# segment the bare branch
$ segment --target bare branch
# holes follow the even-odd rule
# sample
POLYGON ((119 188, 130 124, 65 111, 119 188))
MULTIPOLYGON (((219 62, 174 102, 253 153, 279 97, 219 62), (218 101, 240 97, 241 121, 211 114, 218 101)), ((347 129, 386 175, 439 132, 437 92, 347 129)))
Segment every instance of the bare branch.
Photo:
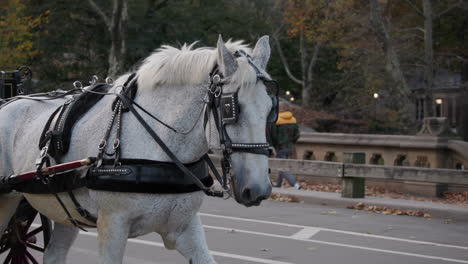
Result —
POLYGON ((107 28, 110 29, 111 27, 111 23, 109 19, 102 10, 94 1, 95 0, 88 0, 88 2, 91 6, 94 11, 95 12, 99 15, 104 22, 107 28))
POLYGON ((411 0, 405 0, 406 3, 410 6, 420 15, 424 17, 424 14, 421 9, 416 6, 411 0))
POLYGON ((307 81, 309 82, 313 80, 313 67, 316 65, 319 52, 321 47, 323 43, 318 41, 314 48, 313 53, 308 66, 307 73, 307 81))
POLYGON ((468 61, 468 58, 464 58, 462 55, 454 53, 446 52, 442 52, 438 53, 435 53, 436 56, 450 57, 454 57, 462 61, 468 61))
POLYGON ((402 33, 402 32, 415 31, 419 31, 423 33, 425 33, 425 30, 423 28, 419 27, 412 27, 414 28, 399 29, 395 29, 395 32, 402 33))
POLYGON ((157 11, 160 9, 165 8, 163 7, 167 6, 169 0, 149 0, 148 3, 148 8, 145 16, 147 17, 147 18, 151 16, 157 11))
POLYGON ((156 4, 153 6, 153 8, 155 11, 160 9, 167 5, 167 4, 169 0, 162 0, 160 1, 156 4))
POLYGON ((426 66, 427 65, 415 63, 403 63, 401 64, 407 66, 418 67, 424 69, 426 66))
POLYGON ((438 18, 445 14, 449 12, 453 9, 457 7, 460 7, 463 2, 463 0, 459 0, 458 2, 452 5, 451 5, 444 10, 440 12, 434 16, 434 19, 438 18))
POLYGON ((280 42, 276 35, 273 35, 272 37, 275 42, 277 49, 286 72, 289 78, 293 81, 298 84, 303 85, 303 81, 295 77, 291 72, 288 65, 287 60, 282 50, 280 42))
MULTIPOLYGON (((84 25, 90 26, 94 26, 98 25, 98 20, 100 19, 91 18, 82 16, 75 14, 71 14, 70 17, 71 19, 75 20, 84 25)), ((100 21, 99 22, 100 24, 100 21)))

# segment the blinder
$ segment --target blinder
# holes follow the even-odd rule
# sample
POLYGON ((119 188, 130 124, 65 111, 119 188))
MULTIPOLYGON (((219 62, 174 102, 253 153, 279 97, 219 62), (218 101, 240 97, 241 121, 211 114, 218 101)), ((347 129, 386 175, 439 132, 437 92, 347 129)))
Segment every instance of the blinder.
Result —
POLYGON ((279 87, 278 83, 274 80, 263 70, 256 65, 251 56, 244 51, 240 50, 234 53, 234 57, 245 57, 250 65, 252 66, 255 71, 257 76, 257 80, 261 80, 265 86, 267 93, 270 97, 272 101, 272 108, 267 118, 267 124, 273 124, 277 122, 279 111, 279 98, 278 100, 279 92, 279 87))
MULTIPOLYGON (((225 93, 221 94, 220 103, 222 123, 223 125, 230 124, 234 124, 238 122, 240 111, 240 107, 238 99, 238 91, 231 93, 225 93)), ((267 117, 267 124, 273 124, 277 122, 279 111, 278 86, 276 81, 272 80, 262 80, 266 87, 267 92, 272 102, 272 107, 267 117)))
POLYGON ((233 124, 237 123, 240 111, 240 109, 238 101, 238 94, 239 93, 236 92, 232 93, 226 93, 221 95, 220 104, 222 121, 223 125, 229 124, 233 124))

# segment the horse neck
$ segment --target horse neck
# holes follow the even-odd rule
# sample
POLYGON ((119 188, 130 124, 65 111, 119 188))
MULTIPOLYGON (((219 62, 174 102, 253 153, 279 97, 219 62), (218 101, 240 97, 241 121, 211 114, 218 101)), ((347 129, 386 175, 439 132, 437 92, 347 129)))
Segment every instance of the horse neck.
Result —
MULTIPOLYGON (((165 127, 161 124, 140 111, 139 112, 145 120, 163 141, 176 155, 183 162, 188 163, 199 159, 208 149, 205 137, 203 125, 203 116, 199 117, 203 107, 203 98, 206 93, 206 89, 201 85, 165 85, 157 88, 140 88, 135 98, 135 102, 140 105, 163 122, 179 131, 186 131, 190 129, 195 125, 194 129, 187 135, 178 134, 165 127)), ((130 112, 123 115, 122 140, 122 158, 134 158, 167 161, 172 161, 162 150, 130 112)))

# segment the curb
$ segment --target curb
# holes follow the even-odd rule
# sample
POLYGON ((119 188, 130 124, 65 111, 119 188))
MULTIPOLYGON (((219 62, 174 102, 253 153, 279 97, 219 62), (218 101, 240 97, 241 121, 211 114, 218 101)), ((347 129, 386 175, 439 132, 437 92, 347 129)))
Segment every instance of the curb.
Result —
POLYGON ((293 188, 273 188, 272 194, 276 194, 294 196, 306 204, 328 206, 345 208, 350 205, 355 205, 358 203, 363 203, 366 205, 372 205, 388 207, 390 208, 404 210, 420 210, 430 214, 433 218, 452 219, 468 221, 468 206, 455 205, 449 204, 419 201, 376 197, 354 198, 343 198, 340 193, 334 193, 311 191, 297 190, 293 188))

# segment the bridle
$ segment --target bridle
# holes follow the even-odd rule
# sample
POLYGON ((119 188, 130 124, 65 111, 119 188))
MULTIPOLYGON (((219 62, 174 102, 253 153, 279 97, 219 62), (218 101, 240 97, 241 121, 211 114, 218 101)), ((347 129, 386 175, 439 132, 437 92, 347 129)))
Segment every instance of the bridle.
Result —
MULTIPOLYGON (((215 125, 219 135, 220 143, 223 153, 221 164, 223 175, 221 183, 224 190, 230 192, 227 180, 232 181, 231 164, 231 155, 236 152, 248 153, 269 156, 268 148, 271 146, 268 142, 254 143, 245 143, 233 142, 227 132, 226 127, 237 123, 239 118, 241 109, 238 98, 238 88, 235 92, 229 93, 225 93, 222 88, 227 83, 222 74, 217 67, 210 73, 210 84, 208 90, 209 99, 207 105, 207 109, 205 112, 205 128, 211 112, 215 125)), ((279 91, 277 82, 273 80, 255 64, 252 58, 248 54, 243 51, 238 51, 234 53, 234 57, 244 57, 256 72, 257 80, 263 82, 272 101, 272 108, 269 113, 267 119, 268 124, 274 124, 278 117, 278 95, 279 91)))

